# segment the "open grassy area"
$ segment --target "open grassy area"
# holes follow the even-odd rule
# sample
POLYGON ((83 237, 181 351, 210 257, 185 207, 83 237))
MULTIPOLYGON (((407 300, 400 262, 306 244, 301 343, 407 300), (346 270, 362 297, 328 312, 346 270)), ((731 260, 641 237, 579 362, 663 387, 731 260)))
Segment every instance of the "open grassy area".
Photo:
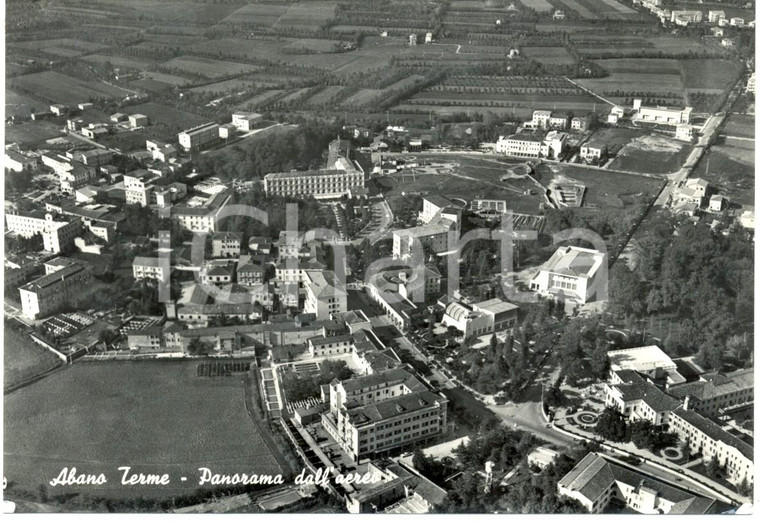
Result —
POLYGON ((449 197, 460 197, 469 201, 475 197, 505 199, 509 208, 518 213, 537 213, 543 199, 536 184, 527 178, 512 178, 502 182, 499 177, 506 173, 508 167, 517 162, 508 163, 492 157, 484 157, 449 154, 447 155, 424 155, 416 159, 430 162, 435 168, 413 169, 415 173, 404 171, 391 176, 395 187, 387 194, 392 208, 401 204, 402 194, 442 195, 449 197), (437 173, 422 173, 433 171, 437 173))
POLYGON ((657 195, 665 181, 633 175, 622 174, 596 169, 564 164, 542 164, 537 168, 538 178, 543 185, 548 186, 551 182, 558 183, 579 182, 586 186, 583 206, 593 208, 620 208, 649 201, 657 195))
POLYGON ((622 148, 615 159, 609 165, 610 169, 656 174, 666 174, 678 171, 691 151, 692 147, 674 139, 652 134, 636 138, 622 148))
POLYGON ((92 496, 123 498, 140 496, 160 497, 191 492, 198 488, 199 467, 207 467, 218 473, 278 474, 282 471, 246 411, 242 377, 203 378, 196 376, 197 362, 187 361, 146 362, 79 363, 5 397, 4 473, 12 486, 36 493, 40 484, 55 478, 63 467, 76 466, 81 473, 105 474, 109 482, 101 486, 50 488, 52 494, 82 492, 92 496), (170 474, 171 484, 164 487, 121 487, 119 466, 131 466, 136 472, 170 474))
POLYGON ((62 364, 61 360, 48 350, 32 341, 28 335, 18 333, 9 327, 4 328, 4 365, 3 369, 4 377, 4 387, 8 388, 22 383, 62 364))
POLYGON ((730 203, 744 205, 754 205, 755 175, 754 143, 743 141, 730 141, 725 145, 715 145, 711 147, 707 154, 696 167, 692 177, 699 177, 707 180, 716 192, 729 198, 730 203), (750 148, 742 148, 734 146, 726 146, 735 143, 746 145, 750 145, 750 148))

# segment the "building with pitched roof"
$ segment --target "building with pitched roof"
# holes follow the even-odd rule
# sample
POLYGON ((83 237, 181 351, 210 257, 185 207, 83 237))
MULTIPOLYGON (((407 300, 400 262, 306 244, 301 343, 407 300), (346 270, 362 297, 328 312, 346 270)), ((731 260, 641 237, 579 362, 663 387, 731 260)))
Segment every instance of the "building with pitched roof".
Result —
POLYGON ((347 294, 343 284, 337 277, 334 271, 327 270, 323 271, 319 270, 307 270, 304 282, 305 295, 304 312, 309 313, 314 313, 319 320, 330 319, 333 313, 341 313, 347 311, 347 294))
POLYGON ((530 289, 548 297, 566 299, 584 304, 603 295, 606 296, 606 288, 600 287, 607 284, 607 254, 595 250, 571 246, 564 246, 557 249, 550 259, 541 267, 539 271, 530 282, 530 289))
POLYGON ((643 514, 700 514, 715 513, 716 501, 683 491, 642 474, 622 467, 608 461, 599 454, 592 452, 585 457, 567 474, 558 482, 558 495, 577 500, 591 513, 597 514, 603 512, 613 498, 617 499, 631 509, 643 514))
POLYGON ((241 233, 231 232, 216 232, 211 236, 212 248, 212 258, 239 257, 241 251, 242 237, 241 233))
POLYGON ((71 301, 74 296, 81 293, 81 288, 86 286, 91 278, 91 271, 88 267, 78 263, 73 262, 61 268, 19 287, 19 291, 23 314, 28 318, 34 320, 55 312, 71 301))
POLYGON ((163 282, 169 282, 170 269, 169 258, 164 264, 159 257, 148 257, 138 256, 133 259, 133 277, 137 280, 146 278, 153 279, 163 282))
POLYGON ((700 375, 699 380, 669 387, 667 392, 678 399, 690 398, 691 409, 706 416, 718 416, 729 409, 747 406, 754 402, 754 370, 750 368, 727 373, 713 372, 700 375))

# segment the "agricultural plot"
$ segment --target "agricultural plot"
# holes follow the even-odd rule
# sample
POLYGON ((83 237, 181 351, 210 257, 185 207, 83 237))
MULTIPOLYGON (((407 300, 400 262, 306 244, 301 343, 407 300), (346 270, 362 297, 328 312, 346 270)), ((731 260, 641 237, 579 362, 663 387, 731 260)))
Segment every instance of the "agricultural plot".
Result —
POLYGON ((135 0, 125 4, 131 9, 145 18, 160 23, 174 23, 180 25, 186 23, 204 25, 211 25, 224 19, 238 8, 240 4, 214 3, 204 3, 188 1, 184 2, 156 2, 152 0, 135 0))
POLYGON ((170 74, 152 71, 148 71, 143 73, 143 75, 145 78, 171 86, 176 86, 181 87, 189 85, 192 82, 187 78, 170 74))
POLYGON ((289 10, 287 5, 255 3, 248 4, 238 9, 221 21, 235 24, 250 24, 259 26, 270 27, 284 14, 289 10))
POLYGON ((261 70, 260 66, 248 64, 202 58, 194 57, 178 57, 163 63, 162 66, 210 78, 214 78, 239 74, 261 70))
POLYGON ((81 57, 85 61, 102 65, 109 63, 115 67, 142 70, 147 69, 153 62, 136 58, 98 54, 93 54, 81 57))
POLYGON ((521 4, 528 8, 536 11, 540 13, 543 12, 549 12, 554 10, 554 6, 545 0, 520 0, 521 4))
POLYGON ((5 111, 6 117, 15 116, 27 117, 33 112, 41 110, 47 106, 45 104, 30 97, 16 93, 10 90, 6 90, 5 101, 5 111))
POLYGON ((62 126, 51 121, 44 121, 31 121, 5 127, 5 139, 7 143, 17 143, 30 146, 35 144, 39 144, 49 139, 62 136, 61 130, 62 126))
POLYGON ((306 97, 312 89, 307 87, 308 88, 302 88, 290 93, 283 97, 278 101, 281 103, 288 104, 293 102, 300 101, 306 97))
POLYGON ((74 104, 88 101, 92 99, 110 99, 122 97, 127 93, 123 90, 100 82, 83 81, 54 71, 47 71, 38 73, 15 77, 8 81, 10 88, 16 87, 22 90, 30 92, 53 103, 74 104))
POLYGON ((706 59, 704 60, 683 60, 679 64, 684 76, 684 88, 690 91, 708 92, 713 93, 720 94, 732 85, 736 80, 743 70, 742 64, 734 61, 715 59, 706 59))
POLYGON ((142 496, 159 497, 188 493, 198 488, 199 467, 207 467, 218 473, 279 474, 282 470, 264 441, 257 425, 252 422, 246 409, 244 385, 241 377, 197 377, 196 361, 166 362, 155 363, 124 362, 76 364, 5 397, 4 471, 13 488, 36 492, 40 486, 59 474, 63 466, 75 466, 82 472, 106 474, 109 483, 99 486, 67 487, 66 493, 83 493, 91 496, 121 498, 142 496), (171 485, 159 487, 129 487, 121 485, 118 466, 130 465, 135 472, 170 474, 171 485))
POLYGON ((599 16, 593 12, 588 9, 581 1, 577 0, 572 1, 564 0, 553 0, 556 6, 570 12, 574 11, 584 19, 589 20, 595 20, 599 18, 599 16))
POLYGON ((207 118, 155 103, 150 102, 142 104, 124 107, 122 111, 128 114, 143 114, 148 116, 152 124, 159 123, 175 130, 179 131, 199 125, 207 122, 207 118))
POLYGON ((189 35, 170 33, 159 33, 151 32, 144 35, 145 40, 154 43, 181 47, 208 40, 205 37, 196 35, 189 35))
POLYGON ((341 103, 341 106, 349 106, 353 105, 362 106, 366 105, 372 102, 382 91, 378 89, 359 89, 358 91, 350 96, 341 103))
POLYGON ((692 147, 676 140, 656 135, 647 135, 635 139, 622 148, 615 159, 609 164, 608 169, 656 174, 668 174, 678 171, 691 151, 692 147))
POLYGON ((206 94, 213 93, 223 93, 231 91, 238 92, 255 86, 257 82, 255 81, 254 77, 246 77, 244 78, 236 78, 208 84, 191 88, 190 92, 202 93, 206 94))
POLYGON ((574 59, 564 47, 523 47, 522 50, 523 55, 544 64, 556 64, 565 65, 574 63, 574 59))
POLYGON ((327 53, 334 52, 336 48, 340 43, 340 40, 316 39, 303 38, 301 39, 294 39, 284 46, 285 49, 294 50, 301 50, 310 53, 317 53, 315 52, 327 53))
POLYGON ((737 114, 730 114, 724 126, 721 136, 734 136, 754 139, 755 135, 754 131, 755 127, 755 122, 753 117, 737 114))
POLYGON ((276 89, 272 90, 268 90, 256 95, 245 102, 235 107, 240 110, 252 110, 263 107, 282 96, 287 91, 276 89))
POLYGON ((105 48, 103 45, 85 41, 67 38, 61 39, 37 40, 14 42, 9 42, 9 47, 40 51, 63 56, 78 56, 85 53, 96 52, 105 48))
POLYGON ((253 60, 272 60, 281 56, 282 52, 283 42, 265 38, 247 39, 221 38, 187 46, 188 51, 194 54, 209 55, 213 57, 218 57, 222 56, 228 59, 243 58, 253 60))
POLYGON ((755 206, 755 159, 754 142, 748 141, 741 142, 729 140, 723 144, 713 145, 694 171, 693 177, 698 177, 707 180, 718 193, 725 196, 734 204, 755 206), (742 146, 733 146, 738 144, 742 146))
POLYGON ((316 107, 328 104, 337 99, 338 97, 346 88, 342 86, 327 86, 307 100, 307 104, 313 107, 316 107))
POLYGON ((272 27, 278 28, 291 27, 316 29, 322 26, 330 20, 334 18, 337 6, 337 1, 321 1, 298 2, 290 5, 286 11, 272 27))

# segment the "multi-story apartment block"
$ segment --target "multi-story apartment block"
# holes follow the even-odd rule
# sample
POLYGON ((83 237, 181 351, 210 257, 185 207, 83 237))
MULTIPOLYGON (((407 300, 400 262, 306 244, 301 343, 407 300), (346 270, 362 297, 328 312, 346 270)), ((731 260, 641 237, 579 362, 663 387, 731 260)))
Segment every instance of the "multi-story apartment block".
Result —
POLYGON ((452 230, 454 223, 446 219, 442 219, 437 222, 407 229, 393 230, 393 258, 405 258, 411 255, 413 250, 413 245, 417 242, 434 253, 441 253, 448 250, 448 239, 449 231, 452 230))
POLYGON ((123 179, 126 201, 127 204, 138 204, 145 207, 151 204, 156 199, 153 193, 155 181, 160 177, 144 169, 139 169, 124 175, 123 179))
POLYGON ((91 278, 91 273, 89 268, 77 263, 73 263, 54 272, 43 276, 19 288, 23 314, 28 318, 34 320, 55 312, 66 304, 70 303, 74 296, 81 294, 82 288, 87 286, 91 278))
POLYGON ((331 382, 329 390, 329 411, 322 415, 322 424, 328 432, 354 461, 358 461, 405 447, 445 433, 447 424, 447 398, 431 391, 415 377, 401 367, 347 380, 331 382))
POLYGON ((325 320, 331 318, 332 314, 337 313, 342 313, 347 311, 347 294, 342 283, 333 271, 307 270, 304 285, 306 291, 306 295, 304 307, 304 313, 314 313, 318 320, 325 320))
POLYGON ((256 113, 250 113, 246 112, 244 113, 233 113, 231 123, 235 128, 241 131, 247 132, 253 129, 257 123, 260 123, 263 119, 263 115, 256 113))
POLYGON ((532 115, 531 126, 534 128, 547 128, 552 115, 552 112, 548 110, 535 110, 532 115))
POLYGON ((548 121, 549 128, 560 130, 566 130, 570 119, 570 115, 566 113, 552 113, 548 121))
POLYGON ((444 209, 451 206, 456 206, 450 200, 445 197, 439 195, 423 196, 423 208, 419 215, 419 219, 422 223, 427 224, 429 223, 444 209))
POLYGON ((605 288, 598 288, 598 284, 606 284, 606 254, 595 250, 570 246, 559 248, 552 256, 540 269, 537 275, 530 281, 530 289, 543 295, 556 298, 563 297, 583 304, 600 295, 600 290, 605 288))
POLYGON ((42 235, 44 251, 59 253, 67 251, 73 248, 75 238, 81 234, 83 228, 81 219, 77 217, 55 215, 38 211, 30 212, 15 212, 6 214, 6 225, 9 231, 29 239, 35 235, 42 235))
POLYGON ((245 256, 240 256, 237 267, 237 283, 241 285, 250 287, 260 285, 264 283, 266 278, 266 271, 265 267, 252 261, 250 255, 243 255, 245 256))
POLYGON ((214 258, 239 257, 241 252, 241 248, 242 238, 241 234, 233 232, 217 232, 212 235, 212 255, 214 258))
POLYGON ((148 257, 136 256, 133 261, 133 277, 137 280, 146 278, 153 279, 163 282, 169 282, 170 270, 169 259, 162 263, 162 259, 155 257, 148 257))
POLYGON ((219 125, 215 123, 211 122, 184 131, 178 134, 179 145, 187 152, 193 152, 198 151, 213 145, 219 142, 219 125))

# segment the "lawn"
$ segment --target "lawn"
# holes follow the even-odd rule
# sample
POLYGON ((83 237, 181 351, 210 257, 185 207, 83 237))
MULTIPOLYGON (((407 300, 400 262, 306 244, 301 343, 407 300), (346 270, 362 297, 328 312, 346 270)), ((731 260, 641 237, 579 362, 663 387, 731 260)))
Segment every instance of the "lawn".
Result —
POLYGON ((564 164, 542 164, 537 169, 540 182, 547 187, 552 181, 560 184, 574 181, 585 184, 584 207, 609 208, 620 208, 649 201, 657 195, 664 184, 661 180, 633 175, 623 174, 564 164))
POLYGON ((92 496, 122 498, 139 496, 162 497, 191 492, 198 488, 199 467, 207 467, 218 473, 278 474, 282 471, 246 412, 243 381, 240 377, 203 378, 196 376, 197 362, 186 361, 79 363, 5 397, 4 472, 12 487, 37 492, 40 484, 50 481, 65 467, 76 466, 80 473, 105 474, 109 483, 86 487, 70 486, 64 490, 48 488, 50 494, 80 492, 92 496), (136 472, 170 474, 171 484, 164 487, 125 487, 120 485, 119 466, 131 466, 136 472))
POLYGON ((672 139, 654 135, 648 135, 633 139, 630 143, 623 147, 615 159, 607 166, 611 169, 654 174, 666 174, 678 171, 691 151, 693 147, 672 139))
POLYGON ((62 360, 42 346, 33 342, 28 335, 19 333, 6 326, 4 330, 4 387, 6 388, 17 385, 62 364, 62 360))
POLYGON ((55 137, 60 137, 64 134, 61 131, 63 124, 59 125, 50 120, 41 120, 39 121, 31 121, 5 127, 5 138, 7 143, 16 143, 28 145, 36 144, 55 137))

